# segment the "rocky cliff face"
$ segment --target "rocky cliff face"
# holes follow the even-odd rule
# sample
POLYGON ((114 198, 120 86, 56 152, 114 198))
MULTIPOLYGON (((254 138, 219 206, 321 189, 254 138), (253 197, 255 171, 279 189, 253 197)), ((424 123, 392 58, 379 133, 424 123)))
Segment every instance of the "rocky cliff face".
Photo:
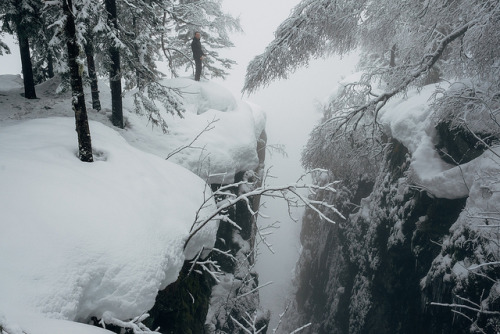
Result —
MULTIPOLYGON (((303 248, 297 267, 296 288, 293 309, 287 316, 284 329, 290 331, 307 323, 313 323, 303 333, 497 333, 500 327, 500 291, 498 267, 486 266, 479 272, 471 264, 499 261, 498 224, 492 222, 498 214, 498 204, 490 206, 489 220, 483 216, 473 221, 470 217, 475 206, 471 199, 463 198, 453 199, 433 198, 414 184, 409 167, 411 157, 405 146, 393 139, 387 147, 378 175, 373 182, 361 179, 357 184, 346 185, 328 200, 336 205, 347 219, 334 225, 321 221, 315 213, 307 210, 304 216, 301 237, 303 248)), ((446 153, 448 159, 464 163, 481 155, 485 149, 476 139, 458 130, 452 131, 445 123, 437 126, 441 138, 436 146, 446 153)))
MULTIPOLYGON (((219 333, 247 333, 244 329, 253 327, 260 329, 268 326, 270 314, 260 308, 258 285, 258 275, 254 269, 254 248, 256 229, 256 221, 249 208, 256 211, 259 206, 259 197, 249 198, 250 203, 240 201, 223 213, 235 224, 220 220, 216 243, 213 250, 206 250, 197 260, 197 265, 192 260, 186 261, 178 280, 159 293, 146 325, 152 329, 160 328, 160 333, 219 333), (204 270, 202 265, 211 271, 204 270), (248 326, 247 320, 253 325, 248 326)), ((211 184, 214 193, 223 186, 226 193, 239 196, 259 185, 258 176, 264 167, 265 157, 266 133, 262 132, 257 147, 259 166, 255 171, 240 171, 235 173, 234 186, 218 184, 211 184)), ((218 195, 217 201, 222 204, 228 196, 218 195)), ((261 333, 267 333, 264 329, 261 333)))

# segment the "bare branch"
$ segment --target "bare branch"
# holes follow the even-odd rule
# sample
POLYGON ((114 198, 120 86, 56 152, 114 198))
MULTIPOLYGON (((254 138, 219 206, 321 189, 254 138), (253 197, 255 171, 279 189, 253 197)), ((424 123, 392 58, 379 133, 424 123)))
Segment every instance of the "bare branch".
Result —
POLYGON ((297 329, 290 333, 291 334, 295 334, 312 325, 312 323, 309 323, 297 329))
POLYGON ((252 318, 246 311, 246 315, 248 319, 244 318, 242 319, 246 322, 250 329, 247 329, 244 325, 239 322, 233 317, 230 315, 231 320, 239 327, 247 333, 252 334, 257 334, 262 332, 268 326, 264 325, 261 329, 257 329, 257 315, 255 312, 252 318))
POLYGON ((483 263, 473 266, 469 267, 468 270, 473 270, 486 266, 496 266, 500 265, 500 261, 494 261, 496 262, 491 262, 483 263))
POLYGON ((488 315, 500 315, 500 311, 491 311, 480 309, 473 307, 461 304, 454 304, 456 303, 449 304, 443 303, 431 302, 430 304, 434 306, 439 306, 453 308, 462 308, 470 310, 476 312, 488 315))
POLYGON ((257 291, 266 286, 273 284, 275 282, 270 281, 257 287, 248 292, 245 293, 241 295, 238 295, 236 299, 238 299, 244 297, 253 293, 257 291))
POLYGON ((201 130, 195 137, 191 142, 186 145, 179 147, 175 149, 170 153, 169 153, 165 159, 166 160, 170 159, 169 158, 185 149, 190 148, 191 148, 194 142, 199 139, 200 136, 206 132, 210 131, 211 130, 215 127, 212 125, 220 120, 214 117, 210 122, 208 122, 204 129, 201 130))
POLYGON ((478 20, 473 20, 455 30, 441 40, 433 53, 429 54, 423 56, 422 61, 414 71, 396 87, 390 91, 381 94, 364 105, 353 110, 344 115, 331 118, 324 122, 323 125, 330 122, 342 119, 338 126, 338 130, 349 124, 359 113, 363 114, 369 110, 373 110, 376 115, 381 108, 386 104, 389 99, 403 91, 413 82, 423 74, 430 70, 437 61, 439 60, 447 46, 452 42, 466 33, 468 29, 477 24, 478 20))
POLYGON ((280 314, 279 315, 279 320, 277 325, 273 330, 273 334, 277 333, 276 332, 279 328, 282 322, 284 316, 288 310, 292 302, 290 301, 289 301, 286 306, 284 311, 280 314))
POLYGON ((281 186, 261 187, 240 195, 234 198, 229 198, 223 201, 214 212, 200 222, 196 221, 193 226, 198 225, 195 229, 191 231, 184 244, 184 250, 195 234, 211 221, 217 218, 220 214, 240 201, 244 201, 252 214, 255 215, 255 212, 251 209, 249 199, 254 196, 264 195, 274 196, 274 194, 280 194, 288 200, 287 193, 292 193, 305 205, 315 211, 323 219, 333 224, 336 223, 316 208, 313 204, 321 205, 331 210, 344 220, 345 218, 341 213, 332 206, 327 204, 324 202, 319 202, 311 203, 311 201, 300 194, 299 195, 298 189, 308 189, 323 190, 333 192, 336 190, 328 186, 324 187, 304 184, 291 184, 293 185, 281 186))

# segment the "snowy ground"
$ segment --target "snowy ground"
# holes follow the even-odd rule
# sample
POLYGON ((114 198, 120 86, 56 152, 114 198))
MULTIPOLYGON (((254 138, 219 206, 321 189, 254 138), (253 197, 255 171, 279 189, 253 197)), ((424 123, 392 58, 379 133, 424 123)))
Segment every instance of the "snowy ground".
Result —
MULTIPOLYGON (((125 98, 127 129, 121 130, 110 126, 108 88, 101 85, 103 112, 88 109, 95 163, 81 163, 76 156, 77 142, 69 94, 56 95, 57 81, 50 81, 37 87, 38 100, 27 100, 21 97, 22 83, 19 76, 0 75, 0 209, 2 213, 0 241, 0 326, 10 334, 22 333, 37 334, 63 332, 81 334, 106 332, 101 329, 73 322, 86 322, 91 317, 126 320, 139 316, 151 308, 158 290, 175 281, 185 258, 191 258, 203 245, 212 246, 218 222, 210 223, 183 251, 183 244, 195 219, 196 212, 209 195, 205 180, 231 182, 235 171, 255 168, 258 162, 256 152, 257 139, 265 125, 265 115, 257 108, 235 100, 227 91, 213 83, 179 79, 164 82, 185 90, 186 115, 184 119, 166 116, 169 127, 168 135, 148 124, 145 117, 130 113, 132 100, 125 98), (203 133, 193 145, 165 160, 169 154, 191 142, 213 120, 212 130, 203 133)), ((210 200, 201 211, 201 218, 214 210, 214 203, 210 200)))

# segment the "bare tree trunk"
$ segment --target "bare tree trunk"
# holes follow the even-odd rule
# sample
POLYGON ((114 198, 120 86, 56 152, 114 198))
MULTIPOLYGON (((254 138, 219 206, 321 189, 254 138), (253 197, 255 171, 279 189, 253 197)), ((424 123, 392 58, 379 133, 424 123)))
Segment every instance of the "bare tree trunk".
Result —
POLYGON ((94 55, 94 47, 93 43, 92 36, 87 36, 87 42, 85 45, 85 50, 87 61, 88 75, 89 73, 91 92, 93 110, 94 109, 98 111, 101 110, 101 106, 99 97, 99 93, 98 84, 95 66, 94 55))
POLYGON ((32 67, 31 57, 29 43, 28 39, 22 28, 18 24, 17 28, 17 32, 21 59, 23 76, 24 86, 25 94, 24 92, 24 97, 28 99, 35 99, 37 98, 35 90, 35 86, 32 67))
POLYGON ((52 51, 48 50, 47 56, 48 70, 48 76, 49 78, 53 78, 54 76, 54 62, 52 54, 52 51))
MULTIPOLYGON (((121 93, 122 89, 121 84, 121 74, 120 53, 118 48, 112 45, 109 49, 111 62, 110 75, 110 82, 112 105, 112 113, 111 120, 114 125, 121 128, 124 128, 123 112, 122 105, 122 98, 121 93)), ((108 13, 108 19, 114 28, 118 30, 117 17, 117 9, 115 0, 105 0, 105 6, 108 13)))
POLYGON ((66 21, 65 30, 67 39, 68 63, 70 70, 70 80, 72 91, 72 99, 73 109, 75 113, 76 131, 78 135, 79 153, 80 160, 84 162, 92 162, 93 160, 91 138, 88 122, 83 89, 83 82, 77 59, 79 52, 79 48, 76 39, 76 29, 73 15, 70 9, 72 9, 72 0, 63 0, 63 11, 66 17, 66 21))

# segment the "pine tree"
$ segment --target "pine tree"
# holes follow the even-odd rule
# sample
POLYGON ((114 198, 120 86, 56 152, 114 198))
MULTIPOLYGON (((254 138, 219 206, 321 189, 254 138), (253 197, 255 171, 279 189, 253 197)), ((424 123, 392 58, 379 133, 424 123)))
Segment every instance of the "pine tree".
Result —
POLYGON ((179 4, 166 7, 163 13, 163 19, 164 32, 161 37, 161 43, 163 55, 168 61, 172 75, 177 76, 177 69, 192 67, 192 54, 189 46, 192 40, 194 32, 199 31, 203 37, 203 45, 206 50, 207 56, 204 61, 204 75, 207 76, 224 78, 228 74, 227 70, 231 69, 235 62, 229 59, 219 56, 218 50, 225 48, 229 48, 234 46, 229 37, 229 33, 242 31, 239 20, 223 12, 219 1, 211 0, 181 0, 179 4))
POLYGON ((94 55, 95 53, 94 44, 94 40, 93 42, 94 36, 91 34, 87 34, 85 43, 84 48, 86 54, 88 74, 90 82, 91 91, 92 105, 93 109, 100 111, 101 109, 101 105, 99 95, 99 91, 97 73, 94 55))
POLYGON ((97 1, 92 0, 84 3, 81 9, 82 15, 80 25, 83 25, 84 32, 82 35, 83 39, 82 43, 86 58, 87 64, 87 70, 88 80, 90 84, 91 91, 92 105, 93 109, 98 111, 101 110, 101 106, 99 94, 98 76, 97 75, 98 71, 95 59, 96 52, 95 49, 95 43, 97 39, 96 33, 94 32, 94 28, 99 22, 99 18, 104 10, 101 3, 97 1))
POLYGON ((76 130, 78 135, 79 153, 80 160, 84 162, 92 162, 93 160, 91 139, 85 103, 82 75, 83 70, 78 62, 78 58, 80 53, 80 49, 77 37, 74 13, 78 13, 77 9, 73 4, 73 0, 62 0, 62 10, 65 17, 65 24, 64 28, 66 36, 66 42, 68 57, 68 63, 70 74, 70 81, 72 92, 72 103, 75 114, 76 130))
POLYGON ((3 23, 2 30, 7 32, 16 36, 18 40, 22 67, 24 86, 25 91, 24 96, 29 99, 33 99, 37 98, 35 88, 35 83, 32 64, 30 46, 30 40, 35 35, 37 30, 41 27, 40 17, 42 2, 34 0, 5 0, 0 3, 0 19, 3 23))
MULTIPOLYGON (((114 125, 121 128, 124 128, 123 110, 122 103, 121 68, 120 51, 118 47, 114 42, 109 47, 110 67, 109 71, 112 105, 112 113, 111 120, 114 125)), ((116 32, 119 31, 118 20, 118 16, 116 0, 105 0, 105 5, 108 16, 108 23, 111 29, 116 32)))

